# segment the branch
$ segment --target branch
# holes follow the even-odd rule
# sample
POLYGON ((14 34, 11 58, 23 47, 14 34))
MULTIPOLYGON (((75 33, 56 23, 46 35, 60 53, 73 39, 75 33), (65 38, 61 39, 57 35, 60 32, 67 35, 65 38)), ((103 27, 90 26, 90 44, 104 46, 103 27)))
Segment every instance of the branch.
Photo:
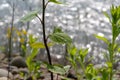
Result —
POLYGON ((42 19, 38 16, 38 15, 37 13, 36 17, 38 18, 41 23, 42 25, 43 23, 42 19))
POLYGON ((11 59, 12 45, 12 35, 14 23, 14 16, 15 8, 15 4, 13 2, 12 11, 12 18, 11 23, 10 36, 8 44, 9 44, 8 55, 8 78, 6 79, 9 79, 10 75, 9 76, 10 69, 10 65, 11 67, 10 63, 11 59))
POLYGON ((46 3, 44 8, 46 9, 47 6, 50 1, 46 1, 48 2, 46 3))

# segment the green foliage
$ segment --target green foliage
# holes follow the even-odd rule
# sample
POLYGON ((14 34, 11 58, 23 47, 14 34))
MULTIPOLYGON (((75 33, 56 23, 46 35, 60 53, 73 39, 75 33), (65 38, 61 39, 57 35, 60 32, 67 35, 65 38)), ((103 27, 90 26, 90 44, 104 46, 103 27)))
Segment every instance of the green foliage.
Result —
POLYGON ((78 54, 79 56, 79 60, 83 62, 84 64, 85 60, 85 56, 86 57, 88 53, 88 49, 80 49, 78 54))
POLYGON ((102 36, 98 35, 95 34, 94 36, 98 39, 99 39, 103 41, 107 44, 109 45, 110 43, 108 39, 102 36))
POLYGON ((39 50, 35 48, 33 48, 30 55, 27 56, 26 61, 28 68, 28 69, 30 73, 29 73, 31 77, 32 75, 32 78, 36 80, 37 77, 40 76, 41 71, 40 73, 39 71, 40 67, 41 64, 39 60, 39 62, 35 62, 33 61, 36 55, 37 55, 39 50))
POLYGON ((34 11, 30 12, 22 18, 19 20, 24 23, 30 21, 35 18, 36 18, 36 17, 39 12, 39 10, 34 11))
POLYGON ((109 20, 112 26, 112 31, 111 29, 112 35, 111 43, 110 40, 109 42, 107 38, 101 36, 95 35, 96 37, 97 38, 103 41, 107 44, 108 48, 108 52, 110 52, 108 54, 104 54, 105 57, 107 61, 106 60, 107 67, 108 69, 105 68, 101 69, 102 79, 103 80, 109 80, 107 79, 112 80, 113 78, 114 73, 113 68, 113 64, 116 63, 116 59, 115 58, 117 52, 118 54, 119 50, 119 46, 116 42, 116 38, 119 36, 120 32, 120 6, 116 6, 112 5, 110 9, 110 15, 105 12, 104 13, 104 14, 109 20))
MULTIPOLYGON (((37 42, 37 40, 35 37, 34 39, 32 35, 29 36, 29 40, 28 43, 30 47, 31 51, 31 54, 28 56, 27 57, 26 62, 28 66, 28 68, 30 72, 30 74, 34 74, 35 73, 34 69, 35 71, 35 65, 37 64, 32 61, 35 56, 37 55, 39 48, 46 48, 48 54, 49 54, 48 56, 49 56, 50 59, 47 60, 49 60, 50 65, 49 63, 49 65, 53 67, 52 68, 54 69, 48 69, 51 70, 52 73, 57 73, 59 72, 59 74, 63 74, 63 71, 65 74, 65 69, 66 71, 67 67, 64 68, 64 67, 61 68, 56 66, 52 66, 52 64, 51 63, 50 56, 49 49, 47 49, 47 47, 53 46, 55 41, 55 43, 64 44, 70 44, 72 41, 72 39, 66 34, 60 29, 62 28, 55 27, 53 31, 53 33, 46 37, 46 35, 42 35, 44 36, 44 43, 40 42, 37 42), (52 42, 51 44, 51 42, 47 42, 48 38, 50 38, 52 42), (59 71, 57 71, 58 69, 59 71), (46 44, 48 45, 45 45, 46 44)), ((38 19, 39 19, 42 24, 44 24, 45 22, 43 20, 44 16, 42 16, 42 19, 38 16, 37 15, 39 11, 40 10, 35 10, 37 11, 33 11, 27 14, 27 15, 20 19, 20 21, 24 23, 25 22, 27 22, 35 18, 36 17, 38 17, 38 19)), ((52 2, 57 4, 61 4, 61 2, 54 0, 49 0, 48 2, 52 2)), ((22 48, 25 50, 27 49, 23 46, 22 48)), ((45 6, 46 8, 47 4, 46 2, 45 6)), ((46 27, 43 25, 42 25, 43 27, 44 28, 46 27)), ((43 33, 45 33, 44 29, 43 31, 43 33)), ((43 10, 45 9, 44 7, 43 10)), ((43 14, 45 14, 44 12, 43 14)), ((52 80, 52 77, 51 78, 52 80)))
POLYGON ((53 32, 54 33, 64 33, 60 27, 54 27, 53 32))
POLYGON ((118 24, 118 23, 120 19, 120 6, 116 6, 112 5, 110 9, 111 14, 112 18, 112 22, 116 24, 118 24))
POLYGON ((57 74, 58 77, 60 74, 61 79, 66 80, 70 80, 66 77, 64 76, 67 75, 69 71, 71 66, 70 65, 64 66, 57 64, 51 65, 45 62, 44 63, 44 64, 49 71, 54 73, 57 74))
MULTIPOLYGON (((77 75, 78 79, 81 79, 85 76, 88 80, 92 80, 92 78, 96 77, 95 73, 92 73, 96 70, 94 70, 93 72, 90 72, 89 69, 93 69, 92 70, 94 69, 92 65, 91 67, 88 63, 86 66, 86 61, 85 60, 87 56, 88 52, 88 49, 84 49, 80 48, 82 49, 78 49, 73 45, 69 45, 67 49, 68 49, 69 56, 67 58, 70 62, 75 71, 76 75, 77 75), (82 70, 82 74, 83 73, 82 75, 79 71, 78 73, 79 68, 78 67, 78 62, 80 65, 81 69, 79 70, 82 70), (94 76, 92 75, 94 74, 94 76)), ((87 59, 90 60, 92 59, 87 59)))
POLYGON ((31 33, 29 36, 29 41, 28 42, 30 45, 36 42, 38 38, 35 38, 31 33))
POLYGON ((49 0, 49 2, 52 2, 58 4, 62 4, 62 3, 56 0, 49 0))
POLYGON ((49 35, 49 38, 54 42, 61 44, 71 44, 72 43, 72 39, 65 33, 63 32, 61 28, 57 27, 54 27, 53 33, 49 35))
POLYGON ((69 65, 62 67, 64 66, 54 65, 50 66, 49 64, 48 69, 48 70, 54 73, 61 75, 65 75, 67 72, 68 74, 68 72, 70 68, 70 66, 69 65))
POLYGON ((71 43, 73 41, 71 39, 67 34, 63 33, 54 33, 48 37, 53 41, 57 43, 64 44, 71 43))
POLYGON ((109 75, 110 71, 109 68, 104 67, 100 69, 100 73, 102 74, 101 80, 109 80, 109 75))
POLYGON ((115 40, 118 36, 120 32, 120 6, 116 6, 112 5, 111 9, 110 7, 111 16, 112 18, 111 19, 112 23, 111 21, 112 26, 112 30, 113 40, 115 40))
MULTIPOLYGON (((37 42, 30 45, 32 48, 45 48, 45 46, 43 42, 37 42)), ((51 42, 47 44, 48 46, 49 47, 54 45, 55 44, 51 42)))
MULTIPOLYGON (((51 72, 62 76, 62 79, 66 80, 70 80, 68 78, 64 77, 68 72, 70 68, 70 66, 69 65, 65 66, 57 65, 52 65, 49 51, 48 47, 53 46, 55 43, 60 44, 67 44, 67 48, 68 54, 69 55, 67 58, 71 64, 74 69, 77 76, 79 80, 83 79, 84 75, 86 79, 87 80, 112 80, 113 78, 113 73, 114 75, 113 68, 113 64, 116 62, 115 57, 116 53, 120 52, 120 50, 119 46, 116 42, 116 38, 119 36, 120 32, 120 6, 116 6, 112 5, 112 6, 110 9, 110 15, 105 12, 104 13, 104 14, 109 20, 112 26, 112 37, 111 41, 104 37, 99 35, 95 35, 95 37, 103 41, 107 44, 108 48, 108 54, 104 54, 104 55, 106 59, 106 63, 107 67, 102 67, 104 68, 98 69, 98 70, 94 68, 93 64, 87 64, 86 66, 86 60, 88 53, 88 49, 82 49, 84 48, 79 49, 72 45, 72 40, 67 34, 63 32, 61 28, 55 26, 53 31, 49 36, 43 35, 44 39, 44 43, 42 42, 38 42, 36 37, 35 39, 32 34, 31 36, 30 34, 28 43, 31 50, 30 54, 27 56, 26 61, 30 74, 34 80, 39 76, 40 76, 41 72, 39 72, 39 71, 41 64, 45 64, 46 65, 48 70, 51 72), (46 48, 48 55, 49 64, 47 63, 43 63, 35 61, 35 62, 33 61, 36 55, 37 55, 40 48, 46 48), (79 65, 82 71, 81 73, 77 70, 79 70, 78 65, 79 65), (49 39, 53 42, 47 42, 48 40, 49 39), (99 77, 99 72, 102 75, 100 76, 99 77)), ((44 14, 46 13, 43 13, 42 19, 37 16, 37 15, 39 12, 39 10, 38 10, 28 13, 27 15, 20 19, 20 21, 24 23, 30 21, 35 18, 38 17, 41 22, 44 29, 43 29, 43 33, 47 32, 45 31, 45 27, 44 14)), ((48 2, 52 2, 58 4, 62 4, 62 3, 56 0, 48 0, 48 2)), ((24 44, 22 47, 25 52, 27 49, 24 44)), ((43 12, 45 12, 44 8, 45 9, 46 9, 47 3, 46 4, 44 3, 45 4, 43 8, 43 12)), ((92 56, 91 58, 87 59, 88 61, 92 60, 92 56)), ((24 42, 22 39, 20 40, 24 42)), ((52 80, 52 78, 50 79, 52 80)))
MULTIPOLYGON (((67 58, 70 62, 73 68, 76 70, 77 66, 76 62, 77 58, 77 54, 76 56, 78 49, 74 46, 66 46, 68 47, 67 51, 68 49, 69 56, 67 58)), ((76 73, 77 73, 77 72, 76 71, 76 73)))
MULTIPOLYGON (((34 38, 33 35, 29 35, 29 39, 28 43, 30 46, 29 45, 30 49, 30 53, 28 55, 27 53, 26 59, 26 63, 28 67, 29 73, 28 77, 29 76, 30 76, 35 80, 36 80, 37 77, 40 76, 41 72, 39 72, 40 67, 41 63, 39 60, 39 62, 35 62, 34 59, 38 53, 39 52, 39 48, 33 48, 32 49, 31 44, 33 44, 37 42, 37 38, 34 38)), ((24 48, 24 44, 22 47, 25 51, 26 52, 28 53, 27 47, 25 50, 24 48)))

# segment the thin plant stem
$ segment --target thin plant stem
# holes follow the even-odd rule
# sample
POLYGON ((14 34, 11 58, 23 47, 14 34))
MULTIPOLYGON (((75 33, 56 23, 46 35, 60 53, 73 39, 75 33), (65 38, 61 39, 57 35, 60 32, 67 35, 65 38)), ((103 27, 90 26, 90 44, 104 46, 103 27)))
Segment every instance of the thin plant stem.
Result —
MULTIPOLYGON (((43 35, 43 39, 45 47, 47 52, 49 64, 52 65, 52 63, 49 49, 47 43, 45 30, 45 8, 46 8, 45 4, 45 0, 41 0, 43 1, 42 6, 43 6, 42 19, 42 23, 43 35)), ((53 73, 51 71, 51 80, 53 80, 53 73)))
POLYGON ((8 76, 7 80, 9 80, 10 74, 10 68, 11 64, 10 63, 11 59, 12 47, 12 35, 14 22, 14 16, 15 8, 15 4, 13 2, 12 11, 12 16, 11 25, 10 32, 10 36, 8 40, 9 47, 8 50, 8 76))
POLYGON ((113 76, 113 62, 114 64, 113 60, 114 56, 113 58, 114 52, 114 47, 115 41, 116 40, 112 39, 112 43, 111 48, 112 46, 112 51, 110 53, 110 60, 112 64, 111 69, 110 76, 110 80, 112 80, 113 76))
POLYGON ((114 57, 114 51, 115 53, 114 49, 115 41, 116 39, 114 35, 114 26, 115 28, 114 23, 112 23, 112 36, 111 49, 112 49, 110 53, 109 51, 110 57, 110 62, 112 63, 111 70, 109 76, 110 76, 109 79, 112 80, 113 76, 113 69, 114 57))

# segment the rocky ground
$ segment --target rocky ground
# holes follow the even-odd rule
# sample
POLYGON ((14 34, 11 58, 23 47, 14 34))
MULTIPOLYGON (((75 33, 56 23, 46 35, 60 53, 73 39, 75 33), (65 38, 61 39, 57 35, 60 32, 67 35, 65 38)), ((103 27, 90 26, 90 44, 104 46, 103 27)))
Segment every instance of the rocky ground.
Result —
MULTIPOLYGON (((27 68, 26 62, 25 61, 22 57, 18 56, 14 57, 13 57, 11 61, 11 68, 10 66, 11 71, 9 73, 9 80, 20 80, 24 80, 25 77, 22 77, 20 73, 21 73, 21 72, 25 74, 29 74, 29 72, 27 68)), ((8 65, 7 58, 4 56, 6 55, 1 53, 0 56, 0 80, 8 80, 7 78, 8 74, 8 65)), ((43 67, 40 69, 43 73, 42 74, 37 80, 50 80, 50 72, 43 67)), ((74 76, 74 72, 71 70, 69 74, 66 76, 70 78, 70 80, 77 80, 76 76, 74 76)), ((62 80, 60 75, 59 77, 57 74, 54 74, 54 80, 62 80)), ((118 72, 115 76, 117 79, 115 80, 120 80, 120 72, 118 72)), ((25 79, 26 80, 32 80, 30 76, 25 79)))
MULTIPOLYGON (((24 79, 27 80, 32 80, 34 79, 30 79, 32 78, 29 76, 25 79, 26 78, 22 76, 21 73, 21 72, 25 74, 29 74, 29 71, 26 64, 25 59, 17 55, 17 56, 12 57, 12 59, 10 63, 11 63, 9 75, 9 80, 24 80, 24 79)), ((7 78, 8 76, 8 61, 6 60, 8 60, 6 56, 4 55, 6 54, 1 53, 0 56, 0 80, 8 80, 7 78)), ((36 79, 39 80, 50 80, 50 72, 43 67, 41 67, 40 70, 42 73, 42 75, 38 78, 36 79)), ((56 80, 57 77, 59 79, 57 80, 61 80, 61 76, 59 76, 56 74, 54 74, 54 80, 56 80)), ((72 79, 72 78, 69 80, 74 80, 76 79, 72 79)))

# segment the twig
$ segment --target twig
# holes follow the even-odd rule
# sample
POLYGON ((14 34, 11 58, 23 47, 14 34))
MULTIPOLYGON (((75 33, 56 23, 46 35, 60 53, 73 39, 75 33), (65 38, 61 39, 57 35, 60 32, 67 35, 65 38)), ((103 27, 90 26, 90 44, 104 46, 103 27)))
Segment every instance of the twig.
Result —
POLYGON ((46 5, 45 3, 45 10, 47 6, 50 1, 47 1, 46 5))
POLYGON ((38 18, 41 23, 42 25, 43 23, 43 22, 39 16, 38 15, 37 13, 36 16, 38 18))
POLYGON ((9 42, 7 43, 9 43, 8 56, 8 76, 7 80, 9 80, 10 74, 9 76, 10 70, 11 63, 10 65, 11 58, 12 46, 12 35, 14 22, 14 16, 15 8, 15 4, 13 2, 12 11, 12 17, 11 24, 10 35, 9 42))

